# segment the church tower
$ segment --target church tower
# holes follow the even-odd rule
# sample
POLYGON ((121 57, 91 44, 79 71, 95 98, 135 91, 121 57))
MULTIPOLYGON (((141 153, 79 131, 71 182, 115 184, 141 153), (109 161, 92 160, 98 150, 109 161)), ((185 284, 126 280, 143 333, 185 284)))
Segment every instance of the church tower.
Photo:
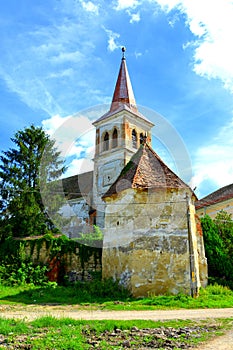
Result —
POLYGON ((96 128, 96 137, 94 163, 93 188, 93 205, 96 209, 96 224, 102 228, 104 224, 104 218, 105 204, 102 200, 102 197, 120 174, 122 170, 139 148, 145 137, 147 138, 147 143, 151 144, 151 128, 155 125, 148 120, 139 112, 136 104, 132 87, 126 63, 125 54, 125 48, 122 48, 122 58, 119 72, 111 104, 109 111, 94 122, 93 124, 96 128))

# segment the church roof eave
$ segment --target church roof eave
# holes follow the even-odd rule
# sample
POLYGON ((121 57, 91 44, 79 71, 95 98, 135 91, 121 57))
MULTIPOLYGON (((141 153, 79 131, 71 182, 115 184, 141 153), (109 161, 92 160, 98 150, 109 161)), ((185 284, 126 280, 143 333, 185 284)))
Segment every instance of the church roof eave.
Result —
POLYGON ((233 183, 232 183, 217 190, 213 192, 199 200, 195 203, 196 207, 196 209, 200 209, 204 207, 210 206, 221 202, 226 201, 233 198, 233 183))
POLYGON ((136 112, 129 108, 127 105, 123 104, 116 110, 112 111, 110 110, 98 119, 92 123, 94 126, 98 126, 102 121, 105 121, 115 115, 123 111, 126 111, 130 113, 134 117, 140 118, 142 121, 148 123, 150 127, 153 127, 154 125, 155 124, 150 121, 142 114, 138 111, 136 112))

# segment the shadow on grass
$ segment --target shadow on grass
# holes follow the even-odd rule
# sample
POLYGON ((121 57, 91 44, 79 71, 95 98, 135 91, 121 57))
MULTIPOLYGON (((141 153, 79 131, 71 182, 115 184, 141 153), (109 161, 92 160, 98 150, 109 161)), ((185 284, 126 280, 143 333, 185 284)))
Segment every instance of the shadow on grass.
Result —
MULTIPOLYGON (((102 281, 98 283, 88 282, 90 283, 80 283, 70 286, 56 286, 34 287, 25 287, 24 291, 21 287, 18 291, 13 288, 7 287, 6 293, 0 293, 0 299, 1 303, 11 302, 9 303, 36 304, 63 305, 78 304, 101 303, 112 301, 124 301, 133 300, 127 290, 120 288, 116 282, 102 281)), ((2 288, 3 292, 4 288, 2 288)))

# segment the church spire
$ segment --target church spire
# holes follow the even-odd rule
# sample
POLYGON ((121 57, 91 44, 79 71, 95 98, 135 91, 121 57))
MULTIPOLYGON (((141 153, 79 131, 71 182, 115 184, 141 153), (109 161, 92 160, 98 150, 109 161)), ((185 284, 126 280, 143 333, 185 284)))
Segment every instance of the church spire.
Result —
POLYGON ((127 105, 132 111, 137 112, 137 108, 134 96, 132 87, 127 68, 125 57, 125 47, 122 47, 122 57, 121 64, 116 84, 110 109, 111 113, 112 112, 116 110, 123 105, 127 105))

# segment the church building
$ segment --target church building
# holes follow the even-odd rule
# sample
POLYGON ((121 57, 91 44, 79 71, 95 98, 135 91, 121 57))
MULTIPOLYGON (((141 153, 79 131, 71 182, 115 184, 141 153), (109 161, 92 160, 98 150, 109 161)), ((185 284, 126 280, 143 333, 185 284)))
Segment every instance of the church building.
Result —
POLYGON ((202 234, 197 228, 198 221, 195 211, 195 203, 197 199, 191 188, 180 179, 163 161, 152 148, 151 139, 151 129, 155 125, 139 112, 135 100, 128 72, 123 47, 120 68, 110 108, 108 112, 96 120, 93 124, 96 129, 94 168, 93 172, 73 176, 69 178, 63 179, 63 187, 68 203, 73 209, 73 220, 71 225, 70 238, 77 232, 88 232, 89 227, 94 224, 100 227, 104 234, 102 258, 102 274, 104 278, 111 278, 118 279, 122 285, 128 288, 134 296, 139 297, 169 293, 176 294, 180 292, 195 296, 201 286, 207 286, 207 265, 202 234))

